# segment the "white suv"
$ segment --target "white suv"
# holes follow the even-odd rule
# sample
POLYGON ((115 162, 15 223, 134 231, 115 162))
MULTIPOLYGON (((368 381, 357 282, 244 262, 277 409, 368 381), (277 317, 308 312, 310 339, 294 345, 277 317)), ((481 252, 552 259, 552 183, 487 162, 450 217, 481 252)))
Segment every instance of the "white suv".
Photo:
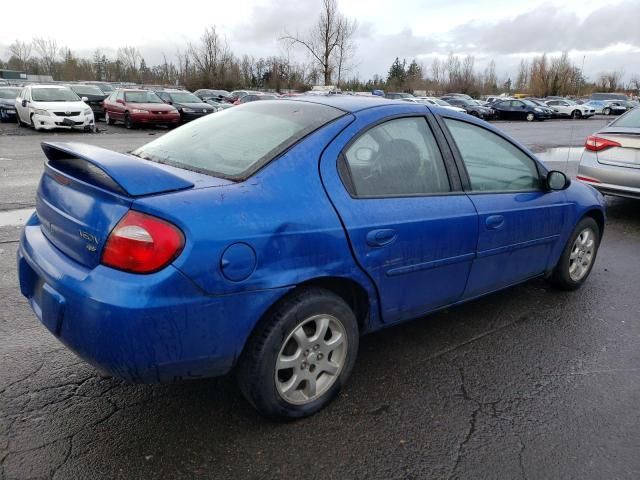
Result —
POLYGON ((61 128, 72 129, 76 128, 91 131, 95 131, 95 120, 91 108, 85 103, 86 97, 81 98, 69 88, 57 85, 30 85, 23 88, 15 102, 18 123, 22 126, 29 125, 36 130, 61 128))
POLYGON ((592 116, 596 113, 594 108, 587 105, 580 105, 571 100, 565 99, 561 100, 550 100, 545 103, 556 112, 557 116, 570 117, 575 119, 584 118, 588 118, 592 116))

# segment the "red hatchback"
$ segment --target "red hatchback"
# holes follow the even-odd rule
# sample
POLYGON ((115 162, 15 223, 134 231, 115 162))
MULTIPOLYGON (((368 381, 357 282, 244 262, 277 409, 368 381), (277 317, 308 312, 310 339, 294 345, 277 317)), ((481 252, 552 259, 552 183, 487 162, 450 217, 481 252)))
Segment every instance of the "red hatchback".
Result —
POLYGON ((176 108, 166 104, 152 91, 137 89, 118 89, 104 100, 105 120, 108 124, 113 124, 117 121, 122 121, 127 128, 132 128, 138 125, 146 124, 151 125, 178 125, 180 121, 180 115, 176 108))

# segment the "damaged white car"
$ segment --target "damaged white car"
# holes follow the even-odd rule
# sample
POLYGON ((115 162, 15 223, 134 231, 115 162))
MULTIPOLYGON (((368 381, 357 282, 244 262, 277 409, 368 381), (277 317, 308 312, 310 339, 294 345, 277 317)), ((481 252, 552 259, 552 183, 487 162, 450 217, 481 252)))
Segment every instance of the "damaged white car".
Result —
POLYGON ((81 129, 85 131, 95 131, 95 121, 92 109, 84 102, 86 98, 81 98, 69 88, 57 85, 30 85, 23 88, 15 102, 18 124, 22 126, 30 126, 36 130, 48 130, 60 128, 67 129, 81 129))

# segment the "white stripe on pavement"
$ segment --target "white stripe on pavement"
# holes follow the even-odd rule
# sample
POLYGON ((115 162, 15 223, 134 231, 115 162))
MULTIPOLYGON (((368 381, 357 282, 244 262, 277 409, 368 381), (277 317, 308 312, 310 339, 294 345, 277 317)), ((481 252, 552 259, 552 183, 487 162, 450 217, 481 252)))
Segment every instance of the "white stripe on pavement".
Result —
POLYGON ((0 211, 0 227, 11 226, 21 226, 25 224, 28 219, 35 210, 34 208, 26 208, 24 209, 20 209, 4 211, 0 211))

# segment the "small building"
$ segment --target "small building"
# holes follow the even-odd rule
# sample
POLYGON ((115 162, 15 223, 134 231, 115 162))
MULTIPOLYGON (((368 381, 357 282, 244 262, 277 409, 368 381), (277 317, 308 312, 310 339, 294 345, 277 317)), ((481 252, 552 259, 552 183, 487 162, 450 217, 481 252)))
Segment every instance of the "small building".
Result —
POLYGON ((0 69, 0 79, 7 80, 27 80, 27 76, 26 72, 13 70, 0 69))

